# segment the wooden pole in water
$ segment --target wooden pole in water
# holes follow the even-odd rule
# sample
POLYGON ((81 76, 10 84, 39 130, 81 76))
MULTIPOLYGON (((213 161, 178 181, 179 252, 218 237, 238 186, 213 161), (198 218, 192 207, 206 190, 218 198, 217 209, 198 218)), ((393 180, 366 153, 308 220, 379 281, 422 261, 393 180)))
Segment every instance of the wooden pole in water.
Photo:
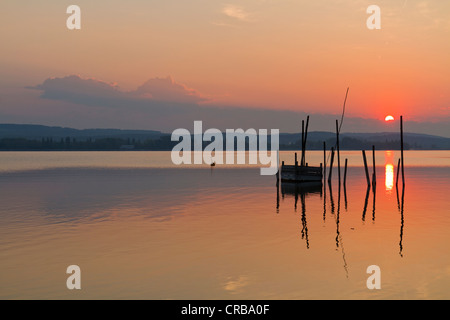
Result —
POLYGON ((324 184, 325 186, 326 176, 326 143, 324 140, 323 144, 324 156, 324 160, 323 175, 324 184))
POLYGON ((336 118, 336 132, 337 150, 338 168, 338 177, 339 187, 341 183, 340 165, 340 156, 339 139, 339 130, 338 121, 336 118))
POLYGON ((331 150, 331 154, 330 169, 329 171, 328 182, 331 183, 332 173, 334 159, 334 155, 335 151, 334 152, 334 147, 332 147, 331 150))
POLYGON ((347 167, 348 160, 346 157, 345 162, 344 177, 343 184, 345 189, 346 183, 347 167))
POLYGON ((305 131, 304 133, 305 128, 304 124, 304 120, 302 120, 302 136, 301 153, 302 151, 301 156, 301 162, 300 160, 301 165, 303 165, 304 149, 304 141, 305 131))
POLYGON ((362 150, 363 157, 365 169, 366 177, 368 185, 368 188, 370 188, 370 181, 368 169, 366 156, 365 151, 366 150, 362 150))
POLYGON ((305 131, 304 135, 303 152, 303 157, 302 166, 305 166, 306 162, 306 148, 307 138, 309 122, 309 114, 307 117, 305 131))
POLYGON ((402 178, 402 182, 404 186, 405 184, 404 167, 404 157, 403 152, 404 148, 403 137, 403 116, 400 116, 400 122, 401 140, 401 160, 402 178))
POLYGON ((280 164, 279 151, 277 151, 277 170, 278 168, 276 175, 276 184, 278 188, 279 182, 279 178, 280 168, 280 164))
POLYGON ((375 155, 375 147, 373 144, 372 148, 373 154, 373 170, 372 183, 372 187, 375 188, 376 184, 376 172, 375 155))
POLYGON ((401 163, 401 159, 399 157, 398 162, 397 168, 396 183, 396 187, 398 190, 398 183, 400 168, 401 163))

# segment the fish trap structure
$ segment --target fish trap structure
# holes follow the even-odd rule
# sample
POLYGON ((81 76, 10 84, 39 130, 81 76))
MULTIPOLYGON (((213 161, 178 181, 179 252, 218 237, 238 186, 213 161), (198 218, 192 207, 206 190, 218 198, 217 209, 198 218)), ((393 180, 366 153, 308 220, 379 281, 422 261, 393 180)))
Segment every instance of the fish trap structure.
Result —
POLYGON ((298 162, 297 153, 295 153, 295 161, 294 165, 286 165, 283 160, 281 167, 281 182, 299 183, 306 184, 315 184, 322 185, 323 175, 323 170, 322 163, 318 166, 309 166, 306 160, 306 145, 308 129, 309 121, 309 115, 306 121, 306 128, 304 120, 302 120, 302 141, 301 158, 300 163, 298 162))

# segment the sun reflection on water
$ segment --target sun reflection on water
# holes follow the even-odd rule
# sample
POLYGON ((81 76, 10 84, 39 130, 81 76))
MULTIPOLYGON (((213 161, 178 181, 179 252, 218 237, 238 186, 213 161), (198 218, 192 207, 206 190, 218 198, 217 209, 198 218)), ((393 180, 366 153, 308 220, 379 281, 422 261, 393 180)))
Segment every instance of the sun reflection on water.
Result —
POLYGON ((392 191, 394 184, 394 175, 393 156, 393 152, 391 151, 385 151, 385 187, 388 192, 392 191))
POLYGON ((394 168, 392 164, 386 164, 385 169, 385 183, 386 191, 390 191, 393 189, 394 181, 394 168))

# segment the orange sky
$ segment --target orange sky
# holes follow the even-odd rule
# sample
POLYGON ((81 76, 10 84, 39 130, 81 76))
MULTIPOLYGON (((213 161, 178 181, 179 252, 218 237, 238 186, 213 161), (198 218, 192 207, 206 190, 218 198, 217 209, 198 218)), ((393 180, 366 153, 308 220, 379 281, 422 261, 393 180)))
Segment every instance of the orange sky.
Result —
POLYGON ((4 94, 12 94, 10 90, 39 84, 49 77, 62 77, 72 74, 117 83, 123 90, 134 90, 150 78, 168 76, 208 97, 210 104, 286 109, 320 113, 340 113, 346 87, 351 87, 347 111, 349 116, 383 119, 386 114, 407 114, 412 120, 435 119, 449 115, 450 101, 449 91, 450 77, 450 2, 439 0, 418 1, 408 0, 351 1, 249 0, 225 2, 212 0, 118 1, 74 1, 82 9, 82 30, 70 31, 65 27, 67 3, 48 1, 35 2, 1 1, 0 6, 0 38, 2 42, 0 91, 4 94), (381 9, 381 30, 370 30, 366 27, 367 7, 376 3, 381 9))

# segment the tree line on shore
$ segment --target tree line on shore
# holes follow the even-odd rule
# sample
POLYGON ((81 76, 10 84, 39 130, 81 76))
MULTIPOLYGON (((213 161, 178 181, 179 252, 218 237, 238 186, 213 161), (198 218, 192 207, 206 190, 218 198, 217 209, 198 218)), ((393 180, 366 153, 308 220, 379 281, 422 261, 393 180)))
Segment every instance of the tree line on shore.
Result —
MULTIPOLYGON (((171 135, 165 135, 154 139, 118 138, 111 137, 94 139, 92 138, 78 139, 73 137, 69 137, 56 139, 50 137, 38 139, 14 138, 4 138, 0 139, 0 150, 5 151, 106 151, 131 150, 166 151, 170 151, 179 141, 171 141, 171 135)), ((349 137, 345 137, 340 140, 340 150, 355 150, 370 149, 375 144, 378 150, 396 150, 400 148, 400 141, 395 140, 371 141, 349 137)), ((280 144, 280 150, 297 150, 301 148, 301 142, 300 140, 290 143, 280 144)), ((309 150, 323 150, 323 141, 308 141, 306 148, 309 150)), ((335 145, 335 139, 326 139, 325 141, 328 148, 335 145)), ((405 144, 405 149, 422 149, 417 145, 413 145, 405 144)), ((248 140, 245 147, 248 151, 248 140)), ((203 147, 209 144, 205 141, 203 147)))

